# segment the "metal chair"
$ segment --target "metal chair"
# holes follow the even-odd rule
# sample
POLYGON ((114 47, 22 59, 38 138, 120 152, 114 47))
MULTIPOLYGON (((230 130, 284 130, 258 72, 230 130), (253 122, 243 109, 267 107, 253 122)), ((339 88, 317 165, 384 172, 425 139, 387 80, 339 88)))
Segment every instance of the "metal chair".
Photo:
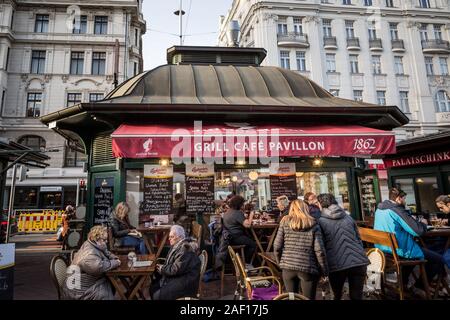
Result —
POLYGON ((50 275, 55 286, 57 290, 58 298, 58 300, 61 300, 62 287, 64 282, 66 279, 66 275, 67 269, 69 265, 67 261, 63 256, 57 255, 52 258, 50 265, 50 275))
POLYGON ((302 295, 297 293, 290 292, 288 293, 284 293, 277 296, 272 300, 309 300, 308 298, 302 295))
POLYGON ((208 254, 206 250, 203 250, 199 256, 201 263, 200 276, 199 285, 198 289, 197 298, 200 298, 201 297, 202 287, 203 277, 206 271, 207 266, 208 262, 208 254))

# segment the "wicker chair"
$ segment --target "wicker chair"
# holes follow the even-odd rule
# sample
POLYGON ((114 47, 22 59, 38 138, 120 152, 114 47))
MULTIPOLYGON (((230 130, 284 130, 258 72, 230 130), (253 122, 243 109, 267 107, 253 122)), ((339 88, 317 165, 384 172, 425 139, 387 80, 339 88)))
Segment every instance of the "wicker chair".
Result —
POLYGON ((202 239, 202 225, 201 225, 195 221, 192 221, 192 225, 191 229, 192 231, 192 235, 197 241, 198 248, 201 249, 202 239))
POLYGON ((206 250, 203 250, 199 256, 201 262, 200 277, 198 290, 197 297, 198 298, 200 299, 202 290, 203 277, 205 273, 207 267, 208 261, 208 254, 206 250))
POLYGON ((385 255, 380 249, 376 248, 370 248, 366 253, 369 260, 370 264, 367 269, 367 276, 366 283, 364 287, 364 291, 367 296, 374 295, 377 297, 382 296, 379 294, 384 292, 384 271, 386 263, 385 255))
POLYGON ((288 293, 284 293, 277 296, 272 300, 309 300, 308 298, 302 295, 297 293, 290 292, 288 293))
POLYGON ((59 255, 52 257, 52 259, 50 265, 50 275, 55 286, 57 290, 58 299, 61 300, 62 287, 65 280, 66 279, 66 275, 67 269, 69 265, 67 261, 63 256, 59 255))

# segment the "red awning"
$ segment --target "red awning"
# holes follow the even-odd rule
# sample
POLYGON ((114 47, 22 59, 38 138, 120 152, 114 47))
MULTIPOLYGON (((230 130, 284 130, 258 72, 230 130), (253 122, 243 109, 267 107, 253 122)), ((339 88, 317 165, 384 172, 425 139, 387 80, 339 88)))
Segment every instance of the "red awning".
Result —
POLYGON ((201 157, 205 158, 228 157, 318 156, 349 156, 390 154, 395 153, 395 136, 392 132, 358 126, 309 126, 298 124, 291 124, 251 125, 247 123, 227 123, 202 125, 199 121, 192 125, 134 125, 122 124, 112 135, 112 143, 114 156, 124 158, 158 158, 162 157, 181 158, 201 157))

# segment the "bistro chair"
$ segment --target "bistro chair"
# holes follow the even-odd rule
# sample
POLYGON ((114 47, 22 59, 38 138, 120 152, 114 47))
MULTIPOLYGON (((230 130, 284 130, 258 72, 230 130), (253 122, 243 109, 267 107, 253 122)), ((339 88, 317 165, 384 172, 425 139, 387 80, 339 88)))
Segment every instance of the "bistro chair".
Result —
POLYGON ((74 259, 75 255, 78 250, 74 250, 76 249, 70 251, 70 258, 69 262, 72 263, 73 259, 74 259))
POLYGON ((129 253, 131 251, 135 251, 135 247, 116 246, 116 239, 113 237, 112 228, 110 227, 107 228, 108 232, 108 239, 109 249, 112 253, 120 255, 125 255, 129 253))
MULTIPOLYGON (((427 298, 430 299, 430 293, 427 276, 425 270, 425 266, 426 260, 416 260, 404 259, 398 256, 397 252, 398 246, 397 240, 394 234, 387 232, 380 231, 367 228, 358 227, 360 235, 362 241, 373 244, 377 244, 390 247, 392 254, 384 253, 386 259, 385 272, 395 272, 397 280, 397 290, 399 293, 400 300, 404 300, 404 286, 402 276, 403 267, 408 266, 417 266, 419 267, 427 298)), ((388 283, 386 280, 384 284, 388 283)))
POLYGON ((366 253, 370 263, 367 268, 367 277, 366 282, 364 287, 364 291, 368 297, 371 295, 379 296, 383 290, 384 276, 384 271, 386 263, 386 259, 384 253, 380 249, 376 248, 369 248, 366 253))
POLYGON ((66 278, 67 269, 69 265, 67 261, 64 257, 60 255, 57 255, 52 258, 50 265, 50 275, 53 282, 56 288, 58 297, 58 300, 61 300, 62 288, 64 282, 66 278))
MULTIPOLYGON (((235 271, 231 273, 226 273, 226 264, 228 259, 225 259, 225 260, 221 268, 221 275, 220 292, 220 296, 223 297, 224 283, 226 274, 227 275, 233 275, 237 276, 237 275, 235 271)), ((230 247, 235 251, 241 250, 240 251, 243 257, 244 255, 245 257, 244 252, 245 245, 234 245, 230 247)))
POLYGON ((192 236, 197 240, 197 244, 199 249, 201 248, 202 238, 202 225, 195 221, 192 221, 192 236))
MULTIPOLYGON (((245 268, 243 263, 241 259, 237 253, 235 256, 241 283, 245 286, 246 291, 248 300, 253 300, 253 294, 257 289, 262 288, 268 288, 274 285, 278 286, 277 287, 278 295, 282 294, 282 286, 278 278, 272 275, 266 276, 250 276, 245 268)), ((251 270, 257 271, 261 268, 267 268, 265 267, 260 267, 251 270)), ((266 269, 270 271, 269 267, 266 269)))
POLYGON ((200 299, 202 290, 203 277, 206 271, 207 266, 208 262, 208 254, 206 250, 203 250, 199 256, 201 263, 200 276, 199 285, 198 289, 197 298, 200 299))
POLYGON ((308 298, 302 295, 297 293, 290 292, 288 293, 284 293, 277 296, 272 300, 309 300, 308 298))
POLYGON ((199 299, 191 297, 183 297, 176 299, 177 300, 199 300, 199 299))

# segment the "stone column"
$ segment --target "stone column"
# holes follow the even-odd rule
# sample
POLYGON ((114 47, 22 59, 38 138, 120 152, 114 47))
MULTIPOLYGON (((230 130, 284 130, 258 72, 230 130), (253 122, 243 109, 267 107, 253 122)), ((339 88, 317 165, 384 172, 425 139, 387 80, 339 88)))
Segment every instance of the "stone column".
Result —
POLYGON ((305 31, 308 37, 308 41, 310 46, 309 51, 307 55, 307 69, 311 72, 310 76, 312 80, 316 82, 320 85, 328 89, 325 82, 324 69, 325 56, 325 52, 322 48, 322 44, 320 28, 320 18, 316 16, 306 16, 303 20, 305 23, 305 31))

